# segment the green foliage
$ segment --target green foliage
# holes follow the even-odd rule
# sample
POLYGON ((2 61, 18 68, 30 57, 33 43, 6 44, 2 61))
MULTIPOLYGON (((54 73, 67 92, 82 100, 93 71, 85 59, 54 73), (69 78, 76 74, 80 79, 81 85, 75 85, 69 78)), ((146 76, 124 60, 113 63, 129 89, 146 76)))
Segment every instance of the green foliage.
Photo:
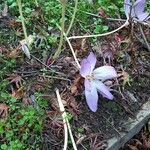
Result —
POLYGON ((78 133, 82 133, 80 134, 84 133, 84 128, 80 127, 77 128, 78 133))
POLYGON ((24 149, 24 147, 22 143, 18 140, 14 140, 16 141, 10 141, 10 145, 9 146, 6 144, 2 144, 1 147, 2 150, 20 150, 24 149))
POLYGON ((57 37, 55 36, 48 36, 48 43, 54 45, 52 44, 56 44, 57 40, 57 37))
POLYGON ((98 18, 100 19, 95 19, 94 17, 94 26, 95 24, 94 28, 95 26, 94 33, 98 34, 99 33, 103 33, 108 31, 109 27, 102 24, 102 22, 103 24, 102 19, 98 18))
POLYGON ((66 116, 69 122, 73 117, 73 115, 67 112, 66 115, 66 116))
POLYGON ((7 59, 2 55, 0 53, 0 80, 2 80, 2 78, 5 74, 10 72, 10 70, 11 72, 14 67, 15 69, 16 64, 16 60, 14 59, 7 59))
POLYGON ((99 6, 105 10, 107 14, 107 15, 112 16, 116 16, 120 13, 118 12, 123 12, 123 2, 125 1, 121 0, 116 0, 118 1, 114 0, 98 0, 98 2, 99 6))
POLYGON ((41 98, 42 95, 38 93, 35 94, 36 100, 39 107, 37 108, 31 105, 27 106, 23 106, 23 104, 19 101, 12 97, 5 89, 7 88, 8 82, 4 80, 4 81, 1 82, 0 91, 0 103, 4 103, 5 102, 9 108, 7 119, 0 119, 0 136, 4 139, 4 143, 2 144, 0 149, 5 150, 15 150, 13 149, 20 150, 26 149, 28 148, 33 149, 37 148, 38 149, 40 144, 39 144, 42 139, 41 138, 41 133, 43 128, 43 124, 45 117, 45 110, 47 109, 48 105, 47 101, 41 98), (29 144, 31 140, 35 143, 34 146, 29 144))

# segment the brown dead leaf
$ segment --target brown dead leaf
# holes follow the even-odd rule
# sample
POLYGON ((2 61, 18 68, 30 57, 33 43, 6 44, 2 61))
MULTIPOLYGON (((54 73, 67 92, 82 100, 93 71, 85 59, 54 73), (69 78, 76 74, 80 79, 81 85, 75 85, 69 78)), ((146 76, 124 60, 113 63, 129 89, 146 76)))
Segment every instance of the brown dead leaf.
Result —
POLYGON ((103 8, 98 8, 98 15, 104 18, 107 18, 107 14, 103 8))
POLYGON ((76 85, 72 85, 71 88, 71 93, 73 94, 77 93, 77 86, 76 85))
POLYGON ((66 90, 61 93, 61 97, 63 101, 64 104, 65 102, 65 105, 68 109, 68 111, 75 115, 80 113, 80 112, 79 108, 80 104, 79 102, 78 104, 74 97, 73 95, 72 97, 72 93, 66 90))
POLYGON ((83 40, 82 38, 81 45, 81 50, 83 51, 87 51, 85 50, 89 47, 87 47, 87 42, 85 37, 83 40))
POLYGON ((81 84, 82 80, 81 76, 78 75, 77 77, 73 82, 73 84, 72 84, 70 89, 72 94, 74 95, 77 94, 79 88, 80 90, 81 88, 81 84))
POLYGON ((33 86, 35 90, 36 91, 41 92, 39 91, 44 91, 45 87, 44 89, 44 86, 39 83, 35 83, 33 86))
POLYGON ((128 84, 130 87, 130 76, 126 71, 122 70, 119 74, 118 72, 118 79, 119 81, 123 81, 123 85, 124 85, 128 84))
POLYGON ((20 53, 22 52, 18 49, 14 49, 6 55, 10 58, 18 58, 20 53))
POLYGON ((105 150, 107 146, 107 145, 105 141, 101 141, 97 139, 98 137, 97 135, 93 140, 91 137, 90 148, 92 150, 105 150))
POLYGON ((102 55, 105 60, 108 59, 110 63, 113 59, 114 57, 114 52, 112 46, 113 45, 103 44, 101 47, 102 55))
POLYGON ((115 33, 114 35, 114 39, 115 39, 118 45, 119 47, 120 45, 124 39, 123 38, 119 33, 115 33))
POLYGON ((12 28, 16 28, 21 27, 21 22, 17 22, 15 19, 11 19, 10 21, 9 19, 8 26, 12 28))
POLYGON ((12 96, 17 99, 19 99, 23 98, 24 94, 23 88, 21 86, 21 88, 14 90, 13 88, 12 92, 12 96))
POLYGON ((7 118, 8 114, 9 105, 8 107, 6 104, 2 103, 0 105, 0 116, 3 118, 7 118))
POLYGON ((138 150, 138 148, 136 146, 130 145, 128 143, 128 150, 138 150))
POLYGON ((148 135, 149 134, 145 131, 144 131, 142 132, 141 133, 141 141, 143 141, 143 147, 146 149, 150 149, 150 141, 148 135))
POLYGON ((82 39, 83 40, 79 39, 72 40, 72 45, 74 50, 76 51, 77 55, 81 57, 85 57, 89 52, 89 44, 86 38, 82 39))
POLYGON ((28 97, 23 97, 22 102, 26 105, 28 105, 32 103, 30 98, 28 97))
POLYGON ((22 77, 16 74, 12 74, 8 75, 9 77, 5 79, 10 80, 10 83, 15 83, 15 84, 18 89, 23 86, 22 83, 22 79, 23 81, 22 77))

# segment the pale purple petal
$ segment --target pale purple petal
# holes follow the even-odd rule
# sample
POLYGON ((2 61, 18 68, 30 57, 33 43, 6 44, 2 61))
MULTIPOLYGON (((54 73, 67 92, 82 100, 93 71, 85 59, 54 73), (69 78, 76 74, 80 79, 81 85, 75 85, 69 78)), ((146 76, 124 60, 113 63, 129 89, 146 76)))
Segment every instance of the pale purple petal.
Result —
POLYGON ((22 50, 29 59, 31 58, 29 49, 27 45, 28 44, 24 44, 20 43, 23 44, 21 46, 22 50))
POLYGON ((95 57, 94 53, 90 52, 89 56, 81 61, 81 66, 80 73, 82 77, 86 77, 86 76, 91 74, 95 66, 96 62, 96 55, 95 57))
POLYGON ((88 60, 87 62, 87 59, 83 59, 81 62, 81 64, 80 73, 82 77, 85 77, 90 74, 91 70, 90 64, 88 60))
POLYGON ((95 80, 94 82, 95 86, 97 89, 97 90, 102 96, 111 100, 113 99, 113 96, 110 92, 108 87, 104 85, 101 81, 95 80))
POLYGON ((138 0, 134 3, 133 8, 136 15, 136 17, 142 13, 144 12, 145 4, 146 4, 146 0, 138 0))
POLYGON ((91 70, 91 73, 95 67, 96 63, 96 57, 94 53, 92 52, 91 51, 88 57, 87 56, 87 60, 90 64, 91 70))
POLYGON ((96 68, 93 72, 94 78, 97 79, 105 80, 110 79, 117 77, 117 73, 115 69, 113 68, 115 67, 109 66, 101 66, 103 67, 96 68))
POLYGON ((87 103, 90 109, 94 112, 96 112, 97 108, 98 99, 98 95, 97 90, 94 83, 92 82, 94 81, 85 80, 84 85, 85 83, 85 94, 87 103))
POLYGON ((150 19, 150 14, 148 12, 144 12, 146 13, 143 13, 139 15, 138 16, 139 21, 145 21, 149 19, 150 19))
POLYGON ((124 0, 124 7, 125 13, 127 18, 129 18, 129 17, 131 6, 130 0, 124 0))

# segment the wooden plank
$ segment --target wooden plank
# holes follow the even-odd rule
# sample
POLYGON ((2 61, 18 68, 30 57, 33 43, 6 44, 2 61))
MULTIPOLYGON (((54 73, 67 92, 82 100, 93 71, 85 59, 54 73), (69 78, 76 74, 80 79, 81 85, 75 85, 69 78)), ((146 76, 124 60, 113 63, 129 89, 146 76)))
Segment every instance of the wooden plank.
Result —
POLYGON ((132 119, 131 121, 131 118, 128 122, 129 126, 128 124, 127 131, 129 132, 125 133, 121 133, 121 136, 117 138, 116 137, 112 138, 109 140, 108 141, 108 146, 106 150, 118 150, 135 135, 139 132, 148 120, 150 117, 150 101, 148 101, 148 102, 144 104, 142 108, 139 112, 136 117, 136 119, 132 119))

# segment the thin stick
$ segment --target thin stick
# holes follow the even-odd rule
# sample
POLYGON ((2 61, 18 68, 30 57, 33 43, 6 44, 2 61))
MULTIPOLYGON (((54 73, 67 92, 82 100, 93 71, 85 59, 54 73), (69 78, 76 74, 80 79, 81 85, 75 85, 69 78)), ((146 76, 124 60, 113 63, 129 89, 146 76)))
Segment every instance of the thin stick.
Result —
POLYGON ((56 88, 56 94, 59 106, 60 110, 62 113, 63 122, 64 126, 64 137, 65 135, 64 140, 64 146, 63 150, 67 150, 68 140, 68 133, 66 121, 66 113, 62 102, 61 99, 59 92, 58 88, 57 90, 56 88))
POLYGON ((38 76, 43 76, 47 78, 56 79, 60 80, 69 81, 71 82, 69 79, 61 77, 54 76, 44 75, 40 75, 38 76))
MULTIPOLYGON (((58 72, 53 69, 49 66, 47 65, 39 59, 35 57, 35 56, 31 54, 31 57, 40 63, 47 68, 50 69, 51 72, 56 73, 63 76, 67 76, 61 72, 58 72)), ((45 69, 44 71, 46 71, 45 69)))
POLYGON ((106 33, 94 35, 90 35, 80 36, 76 36, 68 37, 69 40, 72 39, 87 38, 96 37, 100 37, 109 35, 114 33, 118 31, 126 26, 130 25, 129 24, 128 20, 126 20, 126 21, 123 25, 116 29, 112 31, 106 33))
POLYGON ((134 18, 134 22, 137 23, 138 22, 140 24, 150 27, 150 23, 142 21, 137 20, 139 19, 134 18))
POLYGON ((81 68, 81 67, 76 56, 72 46, 68 38, 65 36, 66 40, 67 41, 70 48, 75 61, 79 69, 81 68))
MULTIPOLYGON (((68 129, 72 143, 74 150, 77 150, 77 148, 73 137, 70 125, 68 120, 67 115, 65 111, 65 109, 62 102, 59 92, 58 88, 57 90, 56 88, 56 93, 58 102, 59 104, 60 110, 62 113, 63 121, 66 123, 64 123, 68 128, 68 129)), ((64 132, 66 132, 66 136, 65 141, 68 139, 67 131, 64 132)), ((66 143, 65 142, 64 147, 65 147, 66 143)))
POLYGON ((78 0, 75 0, 75 4, 74 11, 73 13, 71 22, 68 29, 66 33, 66 35, 67 37, 71 29, 74 22, 75 17, 77 10, 78 0))
MULTIPOLYGON (((95 14, 88 12, 83 11, 79 9, 76 10, 84 13, 88 15, 89 15, 100 18, 105 19, 111 21, 118 21, 125 22, 126 20, 125 19, 111 18, 105 18, 96 14, 95 14)), ((74 10, 74 7, 70 7, 73 8, 74 10)))
POLYGON ((70 136, 74 150, 78 150, 77 149, 73 136, 71 129, 70 124, 67 118, 66 121, 68 128, 70 136))
POLYGON ((142 27, 139 23, 139 28, 144 41, 146 45, 148 50, 150 51, 150 46, 143 31, 142 27))

